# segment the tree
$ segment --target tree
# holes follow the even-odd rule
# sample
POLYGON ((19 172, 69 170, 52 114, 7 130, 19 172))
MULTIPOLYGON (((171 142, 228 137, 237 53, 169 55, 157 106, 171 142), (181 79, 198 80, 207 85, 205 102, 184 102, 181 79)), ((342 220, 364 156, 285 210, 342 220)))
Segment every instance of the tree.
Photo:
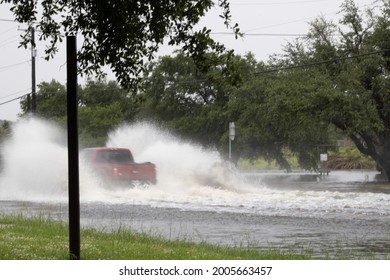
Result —
MULTIPOLYGON (((346 0, 342 5, 342 16, 338 30, 333 23, 322 20, 311 23, 311 30, 304 43, 290 44, 287 48, 284 64, 294 63, 305 64, 312 61, 311 68, 320 75, 306 81, 310 83, 321 77, 327 77, 328 81, 322 91, 318 91, 311 99, 312 108, 321 108, 320 118, 324 121, 331 123, 351 138, 361 152, 373 158, 381 168, 390 181, 390 83, 388 79, 390 68, 390 2, 383 0, 378 12, 374 10, 369 10, 364 14, 352 0, 346 0), (336 30, 341 37, 335 36, 336 30), (329 62, 317 63, 325 60, 329 62)), ((295 97, 299 100, 304 98, 300 93, 295 97)), ((310 114, 314 112, 307 110, 310 114)))
POLYGON ((140 96, 144 101, 140 106, 137 118, 153 119, 182 137, 193 140, 204 145, 218 148, 222 154, 227 154, 228 136, 227 123, 234 120, 237 125, 237 135, 234 146, 234 158, 243 157, 255 158, 261 156, 271 159, 276 159, 283 168, 289 169, 284 153, 287 147, 299 156, 301 165, 309 169, 316 167, 319 159, 319 154, 325 150, 327 145, 334 144, 331 140, 333 135, 329 133, 329 125, 319 118, 319 110, 308 116, 305 111, 315 105, 310 104, 311 98, 319 88, 326 88, 328 80, 319 72, 314 73, 309 71, 295 71, 294 75, 284 72, 272 75, 259 76, 255 74, 268 68, 262 63, 258 63, 250 53, 244 57, 237 56, 230 60, 236 70, 234 75, 224 73, 224 62, 215 60, 214 66, 209 68, 208 74, 200 72, 191 58, 185 57, 181 52, 174 57, 165 56, 150 65, 144 92, 140 96), (307 98, 300 100, 296 98, 297 92, 307 98), (305 81, 316 78, 311 84, 305 81))
MULTIPOLYGON (((124 121, 132 121, 138 110, 136 101, 138 97, 129 95, 128 91, 124 90, 115 81, 106 82, 105 80, 97 81, 87 80, 86 85, 79 87, 79 120, 80 140, 82 146, 91 146, 104 145, 109 131, 124 121)), ((41 117, 55 121, 61 125, 65 125, 67 116, 66 100, 67 96, 65 85, 60 84, 58 81, 53 80, 49 83, 43 82, 38 85, 37 102, 36 114, 41 117)), ((27 103, 27 99, 21 100, 22 115, 30 113, 27 103)))
POLYGON ((320 118, 320 108, 316 108, 316 104, 312 102, 316 95, 326 91, 327 79, 317 71, 303 71, 299 70, 266 74, 266 67, 260 64, 257 69, 258 73, 265 72, 260 75, 255 75, 241 87, 235 90, 230 105, 232 119, 236 120, 237 136, 235 142, 236 150, 240 150, 240 157, 255 159, 259 157, 276 160, 282 169, 291 170, 285 154, 287 150, 293 152, 298 158, 300 166, 307 169, 317 168, 320 153, 324 152, 332 143, 333 135, 330 130, 328 124, 320 118))
MULTIPOLYGON (((0 120, 0 147, 2 146, 2 142, 10 135, 11 127, 10 122, 5 120, 4 121, 0 120)), ((0 172, 2 171, 3 167, 3 157, 1 152, 0 154, 0 172)))
POLYGON ((87 107, 91 107, 104 106, 117 102, 121 104, 121 110, 123 113, 128 110, 128 118, 132 118, 134 112, 132 112, 133 106, 130 99, 131 95, 128 90, 124 90, 118 83, 114 81, 98 80, 94 80, 88 79, 85 85, 80 88, 79 93, 79 108, 87 107))
POLYGON ((5 121, 0 121, 0 144, 1 142, 4 138, 5 138, 9 136, 11 128, 10 123, 9 121, 3 120, 5 121))
POLYGON ((208 66, 208 72, 204 73, 198 69, 195 61, 180 52, 173 57, 167 56, 162 57, 157 61, 149 64, 144 90, 139 96, 143 101, 140 105, 137 118, 150 119, 161 124, 182 137, 187 138, 207 146, 220 148, 221 136, 225 134, 226 126, 229 121, 227 108, 229 101, 231 89, 242 82, 244 69, 247 62, 238 56, 233 58, 226 56, 217 57, 215 53, 209 53, 212 62, 208 66), (230 62, 229 68, 225 65, 230 62), (234 73, 229 71, 235 69, 234 73))
MULTIPOLYGON (((53 0, 47 1, 33 1, 1 0, 1 3, 11 3, 13 12, 17 21, 29 25, 21 43, 25 47, 29 46, 31 41, 30 35, 31 29, 37 27, 40 32, 39 40, 44 40, 49 43, 45 52, 47 59, 55 55, 58 49, 58 43, 62 41, 64 36, 78 34, 83 36, 83 43, 78 53, 78 62, 81 73, 104 75, 103 66, 109 65, 123 87, 137 87, 144 67, 145 58, 151 60, 161 44, 165 42, 170 45, 180 45, 184 52, 193 56, 200 67, 207 66, 206 50, 211 49, 219 53, 225 52, 225 48, 210 37, 210 30, 206 28, 196 30, 196 26, 208 10, 214 6, 214 1, 208 0, 194 1, 190 0, 180 1, 175 0, 153 1, 116 1, 112 0, 82 1, 53 0)), ((236 36, 240 35, 238 24, 231 25, 231 18, 229 0, 217 0, 218 5, 221 9, 221 16, 226 26, 234 31, 236 36)))
POLYGON ((85 107, 80 108, 79 113, 79 118, 80 138, 81 146, 85 147, 92 146, 104 146, 107 140, 108 132, 121 123, 124 119, 124 115, 121 110, 121 104, 116 101, 105 106, 85 107))
MULTIPOLYGON (((58 121, 63 120, 66 115, 66 87, 57 81, 53 80, 50 82, 43 82, 38 85, 38 93, 36 97, 37 104, 36 113, 41 117, 50 119, 58 121)), ((27 98, 23 98, 20 103, 22 111, 22 115, 30 113, 28 106, 28 102, 27 98)))
POLYGON ((105 144, 109 131, 113 129, 122 122, 127 121, 132 121, 137 111, 137 104, 133 101, 137 97, 132 98, 128 91, 123 89, 114 81, 110 81, 108 82, 104 80, 98 81, 87 80, 87 84, 79 89, 79 125, 81 146, 101 146, 105 144))

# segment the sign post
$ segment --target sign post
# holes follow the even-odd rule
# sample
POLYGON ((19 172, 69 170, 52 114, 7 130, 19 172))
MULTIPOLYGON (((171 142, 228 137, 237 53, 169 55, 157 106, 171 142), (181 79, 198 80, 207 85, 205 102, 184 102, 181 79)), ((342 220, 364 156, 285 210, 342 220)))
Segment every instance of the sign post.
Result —
POLYGON ((231 140, 232 142, 235 138, 235 124, 234 122, 230 122, 229 125, 229 161, 231 164, 231 140))
POLYGON ((79 175, 78 140, 78 113, 77 109, 78 104, 77 91, 77 57, 76 36, 67 36, 67 113, 68 135, 68 171, 69 185, 68 189, 69 203, 69 237, 70 259, 76 260, 80 260, 80 212, 79 189, 79 175))

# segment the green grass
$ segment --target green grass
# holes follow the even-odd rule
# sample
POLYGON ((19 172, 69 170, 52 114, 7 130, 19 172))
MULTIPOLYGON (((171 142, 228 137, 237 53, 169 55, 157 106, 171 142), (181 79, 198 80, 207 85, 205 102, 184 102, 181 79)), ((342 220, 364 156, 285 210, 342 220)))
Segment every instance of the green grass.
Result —
MULTIPOLYGON (((333 170, 342 170, 365 169, 369 169, 376 170, 376 164, 373 159, 365 155, 358 151, 356 147, 352 147, 341 147, 336 151, 329 151, 328 156, 327 167, 333 170)), ((269 160, 262 158, 254 159, 250 159, 240 158, 237 164, 238 168, 244 170, 276 170, 280 168, 275 160, 269 160)), ((286 149, 284 152, 287 161, 292 169, 302 169, 299 164, 297 156, 291 152, 286 149)))
MULTIPOLYGON (((251 169, 260 170, 279 170, 280 166, 277 164, 276 160, 268 160, 263 158, 260 158, 256 159, 239 159, 237 166, 239 169, 246 170, 253 170, 251 169)), ((298 159, 292 155, 286 158, 292 169, 301 169, 300 165, 299 167, 298 159)))
MULTIPOLYGON (((135 233, 127 229, 120 228, 110 232, 88 228, 83 228, 80 233, 81 245, 81 258, 92 260, 178 260, 242 260, 268 259, 281 260, 311 259, 308 255, 289 252, 283 252, 276 250, 270 250, 264 251, 246 247, 232 248, 213 245, 206 243, 197 243, 184 240, 170 240, 142 233, 135 233)), ((0 259, 9 260, 69 259, 68 236, 68 225, 62 222, 57 222, 43 217, 33 218, 26 218, 22 216, 0 216, 0 259)))
POLYGON ((253 169, 262 170, 272 170, 279 169, 279 166, 277 165, 275 160, 255 159, 256 160, 243 159, 239 159, 238 164, 237 162, 237 167, 242 170, 249 170, 253 169))

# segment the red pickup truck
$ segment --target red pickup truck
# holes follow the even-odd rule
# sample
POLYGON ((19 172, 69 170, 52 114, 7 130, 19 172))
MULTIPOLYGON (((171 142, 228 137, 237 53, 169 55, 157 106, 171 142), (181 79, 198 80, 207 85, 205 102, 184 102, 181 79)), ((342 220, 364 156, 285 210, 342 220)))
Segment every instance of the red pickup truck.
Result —
POLYGON ((104 179, 108 179, 116 181, 122 181, 132 183, 137 181, 150 184, 156 184, 157 180, 156 177, 156 168, 154 164, 149 162, 141 163, 136 163, 130 150, 125 148, 116 148, 100 147, 98 148, 86 148, 81 151, 81 157, 93 171, 104 179))

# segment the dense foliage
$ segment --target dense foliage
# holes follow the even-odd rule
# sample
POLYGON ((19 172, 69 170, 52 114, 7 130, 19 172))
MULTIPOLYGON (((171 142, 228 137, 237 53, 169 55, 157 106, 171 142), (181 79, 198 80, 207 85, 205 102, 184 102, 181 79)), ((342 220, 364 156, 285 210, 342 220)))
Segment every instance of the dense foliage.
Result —
MULTIPOLYGON (((10 122, 6 121, 1 121, 0 119, 0 148, 1 146, 3 141, 9 136, 10 132, 10 122)), ((3 162, 2 155, 0 152, 0 171, 1 171, 3 167, 3 162)))
POLYGON ((10 122, 8 121, 0 121, 0 143, 1 141, 1 140, 8 136, 10 132, 10 122))
MULTIPOLYGON (((106 142, 107 133, 121 122, 132 119, 136 111, 134 103, 135 98, 130 98, 128 91, 124 90, 115 82, 96 81, 88 80, 84 86, 79 88, 79 119, 80 141, 81 146, 91 146, 102 145, 106 142)), ((60 124, 65 126, 67 113, 66 104, 66 87, 53 79, 50 83, 44 82, 38 85, 37 104, 37 115, 41 117, 54 120, 60 124)), ((24 114, 29 114, 28 99, 22 99, 21 106, 24 114)))
MULTIPOLYGON (((342 18, 338 27, 333 23, 320 18, 311 24, 311 29, 305 41, 298 41, 287 46, 285 58, 278 62, 288 65, 301 64, 311 65, 310 69, 299 70, 302 73, 309 70, 318 72, 311 79, 307 79, 305 83, 312 83, 320 79, 326 83, 309 99, 311 106, 306 113, 313 114, 315 110, 320 110, 319 117, 324 121, 332 124, 349 136, 361 152, 373 158, 390 179, 390 85, 388 80, 390 68, 390 0, 378 1, 378 9, 369 10, 364 14, 352 0, 345 0, 342 6, 342 18)), ((302 100, 302 95, 297 95, 297 100, 302 100)))
MULTIPOLYGON (((93 0, 83 1, 54 0, 34 1, 0 0, 0 3, 11 3, 16 21, 29 25, 21 43, 25 47, 29 46, 31 40, 30 35, 31 29, 35 28, 39 29, 40 40, 45 40, 48 44, 45 52, 48 59, 56 54, 58 50, 58 43, 62 41, 64 36, 77 34, 83 36, 83 42, 81 48, 78 52, 78 61, 81 73, 97 73, 103 75, 102 67, 106 65, 110 66, 120 84, 125 87, 136 87, 140 80, 145 61, 152 59, 162 43, 170 45, 181 45, 184 52, 194 57, 198 64, 204 66, 206 61, 205 52, 210 49, 220 53, 224 52, 225 48, 210 37, 210 29, 197 27, 199 21, 214 5, 214 1, 210 0, 193 1, 189 0, 174 0, 154 1, 150 0, 138 1, 93 0)), ((231 25, 230 5, 228 0, 217 0, 217 4, 221 9, 221 17, 227 27, 232 29, 237 36, 239 36, 239 29, 237 24, 231 25)))

